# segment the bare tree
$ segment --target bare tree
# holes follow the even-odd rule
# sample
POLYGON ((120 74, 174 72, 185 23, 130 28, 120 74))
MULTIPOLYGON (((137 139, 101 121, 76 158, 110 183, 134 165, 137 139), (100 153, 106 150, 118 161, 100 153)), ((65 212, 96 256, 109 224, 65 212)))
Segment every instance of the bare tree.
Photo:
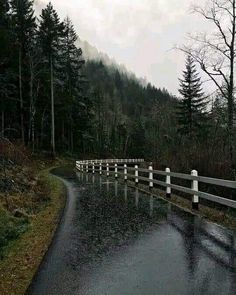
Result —
POLYGON ((234 110, 234 78, 235 56, 236 52, 235 47, 236 19, 236 0, 208 0, 206 7, 194 6, 194 12, 200 15, 213 26, 213 30, 211 34, 200 34, 190 37, 192 41, 190 45, 184 46, 180 49, 191 56, 200 66, 202 70, 216 86, 224 99, 227 101, 227 112, 228 116, 227 120, 229 144, 229 154, 232 166, 233 168, 233 157, 234 153, 233 142, 233 132, 234 110))

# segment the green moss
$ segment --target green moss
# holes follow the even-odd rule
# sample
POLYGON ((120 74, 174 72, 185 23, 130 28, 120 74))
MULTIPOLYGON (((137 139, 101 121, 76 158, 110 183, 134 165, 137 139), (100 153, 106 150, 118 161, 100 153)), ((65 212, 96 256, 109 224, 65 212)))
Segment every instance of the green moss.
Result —
POLYGON ((22 234, 26 231, 29 225, 28 219, 26 218, 16 218, 12 216, 6 211, 2 209, 0 209, 0 259, 3 259, 4 255, 9 244, 15 240, 22 234))

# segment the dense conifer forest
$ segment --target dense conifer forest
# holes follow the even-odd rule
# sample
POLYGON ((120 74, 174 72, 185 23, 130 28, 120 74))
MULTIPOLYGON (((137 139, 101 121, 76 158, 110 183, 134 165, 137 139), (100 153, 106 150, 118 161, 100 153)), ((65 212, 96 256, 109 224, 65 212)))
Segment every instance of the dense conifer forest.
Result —
MULTIPOLYGON (((33 0, 0 0, 0 72, 1 140, 8 140, 13 144, 26 146, 33 152, 45 153, 52 156, 64 154, 80 157, 143 157, 159 166, 168 166, 180 171, 196 168, 203 174, 234 177, 234 152, 235 148, 232 59, 228 65, 227 73, 223 73, 223 68, 216 67, 211 72, 206 66, 205 61, 198 56, 196 50, 185 47, 180 48, 186 55, 186 66, 183 65, 183 75, 180 79, 179 98, 175 97, 166 90, 157 88, 149 83, 145 83, 134 76, 121 70, 116 64, 108 65, 98 59, 85 60, 80 45, 80 39, 69 17, 64 20, 60 19, 54 6, 50 3, 45 6, 38 17, 35 13, 33 0), (212 95, 204 93, 200 71, 204 72, 217 83, 217 91, 212 95), (214 80, 214 70, 218 78, 222 73, 223 81, 214 80)), ((233 56, 234 46, 224 51, 223 45, 216 52, 233 56)), ((209 40, 207 44, 210 50, 217 49, 209 40)), ((219 27, 221 24, 214 19, 210 19, 219 27)), ((224 35, 226 39, 231 36, 224 35)), ((204 15, 203 11, 197 12, 204 15)))
POLYGON ((150 85, 143 86, 139 80, 119 71, 116 66, 105 66, 102 61, 84 61, 82 51, 78 46, 78 37, 69 18, 61 21, 51 3, 44 8, 39 18, 35 17, 32 1, 25 0, 23 1, 1 1, 1 44, 3 44, 1 55, 1 132, 2 136, 26 145, 35 150, 49 151, 53 153, 77 153, 81 154, 92 153, 104 157, 109 155, 124 157, 135 152, 135 156, 144 156, 145 150, 145 131, 148 118, 154 106, 158 105, 173 104, 174 99, 167 91, 158 89, 150 85))
POLYGON ((0 295, 45 294, 187 294, 235 294, 235 247, 236 211, 236 142, 235 71, 236 43, 236 0, 171 1, 157 0, 138 1, 60 0, 7 0, 0 0, 0 295), (190 9, 197 17, 187 15, 189 2, 197 4, 190 9), (183 37, 191 27, 200 31, 183 37), (125 62, 122 66, 106 52, 125 62), (68 11, 69 15, 64 20, 61 16, 68 11), (185 43, 174 46, 175 40, 185 43), (153 274, 147 276, 147 270, 153 270, 153 274), (99 161, 95 164, 94 159, 112 159, 99 161), (129 64, 135 73, 125 67, 129 64), (151 84, 145 76, 156 82, 151 84), (158 85, 169 85, 167 89, 158 85))

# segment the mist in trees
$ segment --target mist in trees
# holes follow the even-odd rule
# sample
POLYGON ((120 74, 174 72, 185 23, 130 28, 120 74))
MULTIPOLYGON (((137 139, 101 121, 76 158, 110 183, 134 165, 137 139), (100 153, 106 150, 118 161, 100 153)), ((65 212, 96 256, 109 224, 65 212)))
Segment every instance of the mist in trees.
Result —
POLYGON ((155 156, 155 144, 149 144, 149 141, 160 139, 158 143, 165 142, 166 124, 171 122, 164 122, 156 134, 156 138, 153 138, 153 127, 159 125, 158 119, 152 115, 154 106, 161 108, 167 112, 174 112, 176 99, 165 90, 160 90, 149 84, 145 86, 141 85, 140 81, 134 78, 130 78, 127 74, 119 72, 115 66, 105 66, 102 62, 96 61, 88 61, 84 68, 84 73, 89 78, 89 82, 94 100, 93 112, 94 114, 93 124, 90 133, 89 144, 86 144, 89 148, 88 152, 93 154, 97 152, 99 157, 143 157, 153 159, 155 156))
POLYGON ((202 174, 223 177, 234 177, 235 157, 235 111, 234 88, 235 40, 235 1, 212 0, 207 2, 207 7, 195 7, 194 10, 205 20, 214 24, 217 31, 210 35, 200 34, 191 37, 192 43, 180 49, 186 54, 186 64, 180 82, 178 99, 163 89, 159 89, 138 79, 133 75, 127 73, 115 65, 105 65, 101 60, 92 60, 84 61, 79 37, 70 19, 61 20, 51 2, 42 10, 38 17, 35 16, 33 0, 0 0, 0 97, 1 135, 16 143, 28 146, 33 152, 48 153, 54 156, 59 153, 89 158, 90 157, 141 157, 154 162, 155 166, 161 168, 170 167, 176 171, 187 171, 195 168, 202 174), (201 79, 202 73, 213 82, 217 90, 212 96, 204 92, 205 87, 201 79))

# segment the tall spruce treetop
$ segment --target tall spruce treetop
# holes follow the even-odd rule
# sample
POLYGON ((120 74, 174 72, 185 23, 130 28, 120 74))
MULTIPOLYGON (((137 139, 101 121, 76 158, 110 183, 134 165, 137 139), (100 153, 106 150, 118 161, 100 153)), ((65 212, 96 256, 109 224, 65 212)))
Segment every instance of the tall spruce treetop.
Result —
POLYGON ((76 43, 78 39, 78 37, 75 30, 73 25, 69 18, 66 18, 64 22, 65 28, 64 33, 64 37, 62 40, 62 63, 63 65, 66 85, 65 85, 70 96, 73 94, 73 89, 78 91, 78 83, 80 80, 80 70, 84 62, 82 58, 82 52, 81 48, 77 48, 76 43))
POLYGON ((29 0, 11 0, 10 4, 11 6, 11 12, 15 37, 18 44, 24 52, 27 51, 27 46, 29 45, 31 38, 32 34, 34 31, 36 27, 36 25, 33 6, 33 1, 29 0))
POLYGON ((0 0, 0 45, 1 43, 0 50, 0 65, 1 69, 5 64, 7 60, 7 50, 9 50, 8 45, 9 47, 9 18, 8 14, 9 10, 9 5, 8 1, 4 0, 0 0))
POLYGON ((61 22, 57 13, 50 2, 42 11, 39 28, 39 39, 41 43, 42 49, 46 57, 47 55, 50 61, 52 59, 58 55, 58 50, 60 45, 60 41, 63 36, 64 26, 62 22, 61 22))
POLYGON ((64 24, 60 20, 57 13, 50 2, 42 11, 39 29, 39 39, 43 53, 47 60, 48 66, 48 70, 50 70, 50 83, 51 95, 50 93, 51 99, 51 141, 52 155, 55 156, 55 121, 54 98, 54 84, 55 80, 54 75, 55 70, 57 67, 61 49, 61 43, 64 36, 64 24))
POLYGON ((13 85, 11 79, 10 63, 11 59, 12 50, 10 36, 10 30, 9 7, 9 2, 6 0, 0 0, 0 57, 0 99, 1 121, 1 129, 0 136, 3 135, 4 137, 5 120, 5 116, 4 112, 8 106, 9 108, 10 103, 7 104, 6 102, 12 92, 13 85))
POLYGON ((36 27, 33 6, 33 0, 10 0, 11 12, 12 26, 13 30, 14 42, 18 47, 18 80, 19 84, 18 91, 19 89, 20 112, 20 126, 22 143, 25 143, 25 130, 24 107, 25 101, 23 98, 23 92, 26 90, 23 84, 25 73, 25 67, 23 67, 23 64, 26 64, 26 58, 28 50, 28 47, 31 41, 31 38, 36 27))
POLYGON ((206 116, 206 107, 207 103, 205 99, 202 87, 202 83, 193 60, 191 56, 187 56, 186 65, 186 70, 183 71, 183 79, 179 79, 180 83, 180 87, 179 92, 181 94, 182 98, 178 105, 178 109, 177 114, 179 126, 179 132, 183 135, 188 135, 196 136, 203 127, 205 123, 206 116))

